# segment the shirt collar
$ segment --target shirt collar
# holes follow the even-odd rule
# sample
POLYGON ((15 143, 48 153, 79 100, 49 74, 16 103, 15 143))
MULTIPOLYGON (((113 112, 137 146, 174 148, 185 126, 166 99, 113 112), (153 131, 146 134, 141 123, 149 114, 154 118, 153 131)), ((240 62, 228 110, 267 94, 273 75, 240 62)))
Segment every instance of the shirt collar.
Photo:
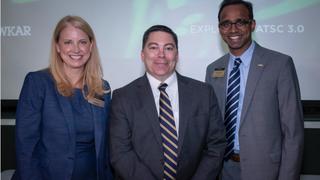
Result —
POLYGON ((242 62, 243 65, 241 66, 246 66, 247 68, 250 64, 252 57, 255 46, 255 42, 253 41, 252 40, 251 44, 247 50, 240 56, 234 56, 233 54, 229 53, 230 55, 230 59, 228 59, 232 62, 233 62, 235 58, 240 58, 242 62))
POLYGON ((156 92, 158 91, 158 87, 159 87, 161 83, 165 83, 167 84, 169 89, 176 83, 177 83, 177 77, 176 72, 173 73, 163 82, 160 81, 147 72, 146 74, 152 89, 152 91, 156 92))

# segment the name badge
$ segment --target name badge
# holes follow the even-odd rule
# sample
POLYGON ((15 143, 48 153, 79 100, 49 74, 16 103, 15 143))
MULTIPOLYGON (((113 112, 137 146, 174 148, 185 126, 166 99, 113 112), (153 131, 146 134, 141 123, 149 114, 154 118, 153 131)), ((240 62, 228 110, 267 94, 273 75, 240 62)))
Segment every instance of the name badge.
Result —
POLYGON ((219 68, 221 69, 215 69, 212 74, 212 77, 215 78, 219 78, 224 77, 225 73, 225 69, 223 68, 219 68))

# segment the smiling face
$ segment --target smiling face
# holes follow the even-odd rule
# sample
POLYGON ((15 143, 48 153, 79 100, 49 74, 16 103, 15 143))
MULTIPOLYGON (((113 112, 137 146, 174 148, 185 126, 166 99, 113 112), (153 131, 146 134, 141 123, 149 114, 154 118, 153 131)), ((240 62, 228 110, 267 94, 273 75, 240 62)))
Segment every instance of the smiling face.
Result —
POLYGON ((141 58, 145 65, 147 72, 157 79, 162 82, 166 80, 175 70, 176 64, 178 60, 178 51, 174 40, 171 34, 166 32, 158 31, 154 31, 156 32, 151 32, 145 45, 141 53, 141 58))
POLYGON ((68 25, 60 33, 58 42, 56 44, 56 49, 60 56, 63 62, 63 66, 65 71, 69 71, 74 69, 83 70, 85 65, 88 61, 90 57, 92 47, 92 43, 89 38, 87 34, 81 30, 70 25, 68 25))
MULTIPOLYGON (((222 37, 222 38, 227 44, 231 53, 236 56, 240 56, 250 45, 252 40, 251 35, 255 28, 255 21, 253 20, 248 24, 244 25, 240 27, 237 27, 236 24, 232 24, 230 28, 228 29, 219 28, 219 31, 222 37)), ((229 22, 233 23, 238 21, 241 20, 250 20, 249 16, 249 12, 247 8, 243 5, 239 4, 234 4, 236 5, 231 5, 225 6, 221 12, 220 17, 220 23, 223 22, 229 22)))

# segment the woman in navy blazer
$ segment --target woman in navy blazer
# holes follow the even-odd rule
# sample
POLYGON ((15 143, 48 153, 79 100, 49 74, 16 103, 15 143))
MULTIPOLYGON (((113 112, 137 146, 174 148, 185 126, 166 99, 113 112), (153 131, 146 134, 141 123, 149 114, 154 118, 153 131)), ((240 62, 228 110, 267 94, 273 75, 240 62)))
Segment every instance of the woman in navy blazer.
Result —
POLYGON ((39 180, 97 180, 107 180, 112 179, 111 169, 109 163, 109 154, 107 146, 107 129, 110 100, 110 88, 108 83, 102 79, 102 71, 94 34, 91 28, 87 22, 78 16, 66 16, 59 21, 55 29, 52 40, 50 65, 48 69, 30 73, 26 76, 20 96, 17 109, 16 118, 16 150, 17 168, 14 179, 39 180))

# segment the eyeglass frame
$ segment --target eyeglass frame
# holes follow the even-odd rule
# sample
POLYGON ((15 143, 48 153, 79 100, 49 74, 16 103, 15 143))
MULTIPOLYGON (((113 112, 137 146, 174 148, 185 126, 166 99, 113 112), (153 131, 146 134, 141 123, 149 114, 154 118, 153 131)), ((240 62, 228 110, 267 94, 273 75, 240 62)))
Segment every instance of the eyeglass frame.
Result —
POLYGON ((232 22, 228 20, 220 22, 219 24, 219 28, 223 30, 228 30, 233 26, 231 25, 235 25, 235 27, 239 29, 243 28, 247 25, 252 23, 255 20, 251 19, 238 19, 234 22, 232 22), (224 27, 227 26, 229 27, 224 27))

